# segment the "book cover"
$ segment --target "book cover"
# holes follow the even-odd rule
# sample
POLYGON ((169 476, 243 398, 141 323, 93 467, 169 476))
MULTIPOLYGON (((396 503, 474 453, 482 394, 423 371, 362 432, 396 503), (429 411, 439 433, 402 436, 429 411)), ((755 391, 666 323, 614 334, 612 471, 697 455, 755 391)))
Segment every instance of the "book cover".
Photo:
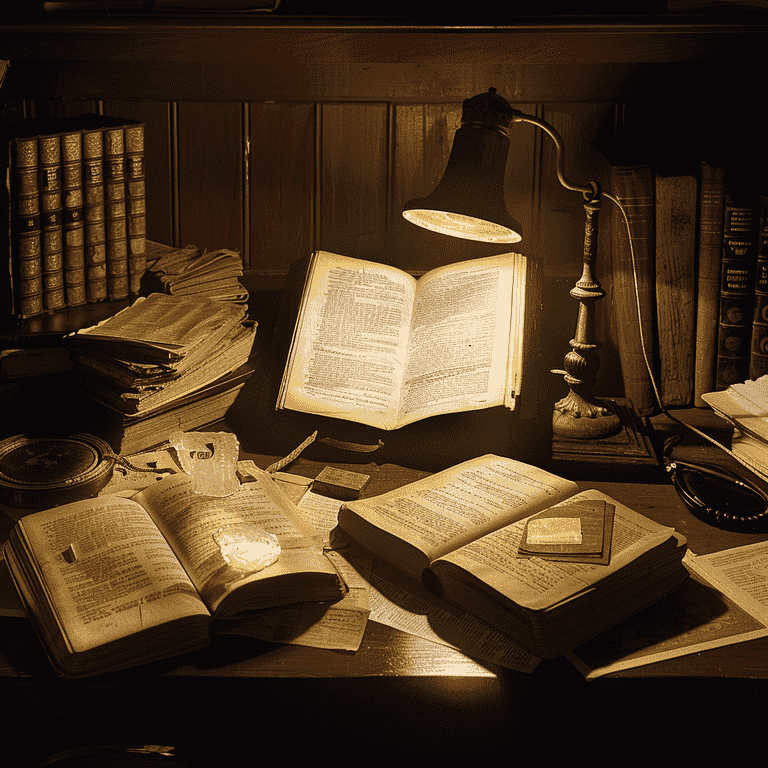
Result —
POLYGON ((66 297, 64 285, 63 218, 63 203, 60 134, 42 136, 38 137, 38 150, 40 173, 40 198, 42 241, 43 301, 44 309, 48 311, 63 309, 66 305, 66 297))
POLYGON ((31 317, 43 313, 42 250, 42 238, 39 191, 39 168, 37 140, 35 136, 14 139, 10 146, 12 169, 10 176, 10 220, 12 234, 8 256, 13 277, 12 293, 9 310, 21 318, 31 317))
POLYGON ((128 239, 127 234, 124 126, 110 126, 104 128, 103 140, 104 150, 105 208, 106 242, 106 260, 107 294, 109 300, 117 300, 127 298, 129 294, 128 279, 128 239))
POLYGON ((753 323, 750 354, 749 378, 754 380, 768 373, 768 197, 760 196, 760 226, 758 243, 754 297, 753 323))
POLYGON ((64 278, 66 293, 66 302, 68 306, 78 306, 86 303, 85 270, 85 253, 83 207, 82 138, 79 130, 72 130, 62 134, 61 141, 62 165, 62 179, 64 210, 64 278))
POLYGON ((129 289, 131 294, 137 294, 141 287, 141 279, 147 268, 146 245, 146 193, 144 159, 144 124, 140 123, 133 125, 125 125, 125 158, 128 254, 129 289))
POLYGON ((717 334, 719 311, 720 273, 725 195, 725 169, 702 162, 699 166, 699 212, 697 258, 696 341, 694 379, 694 406, 707 407, 701 395, 715 389, 715 374, 717 351, 717 334))
POLYGON ((83 182, 86 287, 87 301, 91 303, 107 300, 106 261, 106 235, 103 160, 103 134, 101 128, 92 126, 83 130, 83 182))
POLYGON ((697 208, 697 178, 692 172, 675 175, 656 175, 656 275, 657 321, 660 366, 659 381, 661 400, 665 407, 690 405, 693 397, 695 333, 696 322, 695 309, 696 276, 695 261, 695 247, 697 208))
POLYGON ((655 399, 643 352, 644 348, 650 362, 654 359, 655 273, 654 203, 655 197, 653 171, 647 166, 614 166, 612 173, 613 190, 625 210, 629 224, 634 252, 634 267, 627 237, 626 224, 618 211, 612 216, 613 306, 616 322, 617 341, 626 396, 632 403, 637 414, 643 416, 651 415, 655 407, 655 399), (641 319, 638 321, 637 302, 639 297, 641 319), (635 272, 636 271, 638 296, 635 295, 635 272))

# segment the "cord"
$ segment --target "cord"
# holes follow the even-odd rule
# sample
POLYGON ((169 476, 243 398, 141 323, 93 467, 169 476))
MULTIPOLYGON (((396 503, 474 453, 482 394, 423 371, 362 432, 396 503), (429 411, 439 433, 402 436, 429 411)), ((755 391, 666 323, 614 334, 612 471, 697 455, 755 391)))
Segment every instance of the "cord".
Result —
POLYGON ((644 361, 655 397, 661 412, 672 421, 679 424, 703 438, 723 451, 751 471, 760 474, 760 470, 745 459, 737 455, 730 449, 711 436, 671 414, 663 404, 646 349, 645 337, 643 331, 642 314, 635 255, 630 224, 625 209, 618 198, 607 192, 603 192, 604 196, 613 202, 620 210, 627 231, 632 268, 633 283, 638 322, 638 327, 641 349, 644 361))

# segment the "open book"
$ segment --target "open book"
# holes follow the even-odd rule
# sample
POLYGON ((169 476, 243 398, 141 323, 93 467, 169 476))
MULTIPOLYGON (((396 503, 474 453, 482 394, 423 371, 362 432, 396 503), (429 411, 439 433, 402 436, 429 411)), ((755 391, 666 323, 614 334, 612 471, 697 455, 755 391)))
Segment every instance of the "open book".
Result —
POLYGON ((192 479, 180 473, 159 481, 131 498, 103 496, 28 515, 17 522, 3 550, 9 569, 35 627, 55 667, 67 675, 80 675, 111 670, 168 656, 206 645, 214 619, 226 619, 229 632, 234 618, 248 619, 256 610, 302 602, 334 602, 342 598, 346 587, 322 550, 322 537, 298 518, 291 503, 267 474, 258 470, 255 482, 243 483, 235 493, 225 497, 202 496, 192 491, 192 479))
POLYGON ((438 414, 452 413, 502 405, 512 409, 521 390, 522 358, 527 262, 524 256, 513 253, 457 263, 431 270, 417 280, 400 268, 320 251, 298 263, 305 280, 276 407, 334 417, 389 430, 438 414))
POLYGON ((764 480, 768 480, 768 374, 756 379, 730 385, 726 389, 702 394, 702 399, 713 409, 715 413, 735 427, 731 441, 731 449, 738 459, 764 480))
POLYGON ((748 380, 744 382, 730 385, 727 389, 703 394, 702 398, 716 413, 742 430, 768 444, 768 374, 755 380, 748 380))
POLYGON ((611 626, 682 585, 689 576, 682 563, 686 540, 671 528, 661 526, 596 490, 579 492, 577 484, 535 467, 495 455, 484 455, 385 494, 343 504, 338 517, 339 530, 380 559, 517 640, 526 649, 542 658, 557 655, 611 626), (597 564, 517 556, 526 520, 558 504, 564 511, 577 502, 604 502, 615 507, 608 564, 597 564))

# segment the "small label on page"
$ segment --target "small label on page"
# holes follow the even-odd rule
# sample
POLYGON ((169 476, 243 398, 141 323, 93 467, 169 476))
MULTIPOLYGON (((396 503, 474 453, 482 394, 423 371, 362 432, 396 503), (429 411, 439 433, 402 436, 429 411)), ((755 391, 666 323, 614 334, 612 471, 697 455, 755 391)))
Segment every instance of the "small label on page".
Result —
POLYGON ((579 518, 564 518, 552 517, 533 519, 529 520, 527 528, 527 543, 534 544, 582 544, 581 522, 579 518))

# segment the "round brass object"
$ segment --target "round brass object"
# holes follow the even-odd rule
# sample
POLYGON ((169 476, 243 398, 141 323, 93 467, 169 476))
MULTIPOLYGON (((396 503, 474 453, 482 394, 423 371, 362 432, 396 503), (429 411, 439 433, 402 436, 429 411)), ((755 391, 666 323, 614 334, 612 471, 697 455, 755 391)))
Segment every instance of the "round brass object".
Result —
POLYGON ((34 437, 18 435, 0 441, 0 502, 17 507, 43 509, 94 496, 111 478, 114 461, 114 455, 109 445, 97 437, 84 433, 60 437, 34 437))

